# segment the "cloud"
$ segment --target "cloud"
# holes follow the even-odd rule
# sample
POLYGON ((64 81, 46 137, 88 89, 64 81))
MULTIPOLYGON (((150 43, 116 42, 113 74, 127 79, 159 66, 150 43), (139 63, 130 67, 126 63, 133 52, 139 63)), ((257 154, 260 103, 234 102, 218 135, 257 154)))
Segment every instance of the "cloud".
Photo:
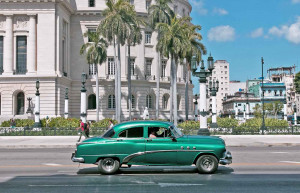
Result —
POLYGON ((203 0, 190 0, 191 5, 192 3, 193 10, 195 10, 198 14, 202 15, 206 15, 208 12, 208 10, 204 8, 204 4, 203 0))
POLYGON ((263 36, 264 32, 263 33, 263 28, 259 28, 251 32, 250 36, 253 38, 257 38, 263 36))
POLYGON ((223 42, 232 41, 235 39, 235 29, 232 27, 228 25, 224 26, 218 26, 210 29, 208 33, 208 40, 211 41, 223 42))
POLYGON ((300 0, 292 0, 292 3, 295 4, 300 3, 300 0))
POLYGON ((227 15, 228 13, 228 11, 222 8, 214 8, 213 13, 219 15, 227 15))
POLYGON ((300 16, 298 16, 296 22, 290 25, 283 25, 279 27, 273 26, 273 27, 269 29, 268 33, 271 35, 279 37, 282 37, 286 39, 290 42, 296 44, 300 44, 300 16))

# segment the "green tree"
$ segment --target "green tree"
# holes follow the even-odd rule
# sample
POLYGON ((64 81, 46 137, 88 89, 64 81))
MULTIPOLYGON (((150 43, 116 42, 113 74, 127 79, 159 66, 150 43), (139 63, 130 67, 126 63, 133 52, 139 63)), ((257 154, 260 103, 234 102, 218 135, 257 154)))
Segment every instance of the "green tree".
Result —
POLYGON ((136 14, 134 8, 128 1, 124 0, 106 0, 106 4, 107 8, 103 12, 104 19, 99 23, 98 29, 102 34, 109 42, 113 42, 114 50, 114 61, 116 65, 115 80, 116 114, 116 118, 119 123, 121 120, 121 54, 120 47, 124 45, 129 37, 132 30, 131 24, 135 23, 134 15, 136 14), (118 55, 116 52, 116 43, 117 45, 118 55))
MULTIPOLYGON (((156 26, 159 23, 163 23, 170 24, 171 22, 171 18, 175 17, 174 16, 174 13, 170 7, 169 6, 170 3, 172 3, 172 0, 155 0, 155 4, 152 4, 149 8, 148 12, 149 16, 149 25, 153 30, 157 29, 156 26)), ((159 108, 160 90, 160 80, 161 74, 160 76, 161 62, 161 54, 162 53, 158 52, 156 72, 156 119, 160 118, 159 117, 159 108)))
POLYGON ((86 31, 88 32, 84 33, 84 37, 86 37, 91 41, 82 45, 80 52, 81 55, 86 55, 86 59, 88 64, 94 64, 96 69, 95 68, 96 74, 96 110, 97 114, 96 121, 99 121, 99 89, 98 70, 98 64, 100 65, 107 60, 107 49, 108 45, 106 41, 101 36, 100 32, 96 31, 97 32, 92 32, 86 31))
POLYGON ((189 42, 187 37, 188 29, 188 24, 190 21, 190 19, 186 17, 182 18, 177 18, 176 16, 171 19, 171 24, 161 23, 157 23, 158 35, 158 41, 156 49, 166 57, 169 58, 171 57, 171 102, 170 115, 171 121, 174 120, 174 124, 177 125, 177 81, 177 67, 179 59, 183 57, 187 47, 189 46, 189 42))
POLYGON ((262 105, 256 104, 254 108, 253 106, 253 110, 254 112, 253 113, 256 119, 257 118, 261 118, 262 117, 262 113, 261 106, 262 105))

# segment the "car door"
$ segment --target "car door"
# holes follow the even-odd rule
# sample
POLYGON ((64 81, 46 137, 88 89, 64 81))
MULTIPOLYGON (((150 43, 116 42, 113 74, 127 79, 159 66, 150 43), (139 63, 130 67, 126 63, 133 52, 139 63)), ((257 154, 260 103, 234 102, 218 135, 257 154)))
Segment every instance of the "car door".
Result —
POLYGON ((176 164, 177 160, 177 151, 178 149, 176 140, 172 140, 171 136, 172 134, 169 128, 161 127, 147 127, 148 134, 148 138, 146 138, 146 162, 147 164, 160 165, 172 165, 176 164), (156 137, 154 138, 150 138, 151 132, 152 130, 156 130, 156 137))
POLYGON ((145 154, 144 156, 145 150, 145 149, 144 127, 140 126, 136 126, 138 127, 133 127, 127 128, 119 132, 117 136, 115 147, 117 152, 125 158, 123 161, 126 163, 133 164, 139 164, 144 163, 145 159, 145 154))

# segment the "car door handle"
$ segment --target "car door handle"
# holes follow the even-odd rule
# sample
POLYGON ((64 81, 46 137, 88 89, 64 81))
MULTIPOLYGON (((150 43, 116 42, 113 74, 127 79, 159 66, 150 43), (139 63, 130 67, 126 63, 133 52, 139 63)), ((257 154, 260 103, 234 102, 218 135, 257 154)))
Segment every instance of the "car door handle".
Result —
POLYGON ((148 142, 152 141, 152 139, 147 139, 147 143, 148 142))

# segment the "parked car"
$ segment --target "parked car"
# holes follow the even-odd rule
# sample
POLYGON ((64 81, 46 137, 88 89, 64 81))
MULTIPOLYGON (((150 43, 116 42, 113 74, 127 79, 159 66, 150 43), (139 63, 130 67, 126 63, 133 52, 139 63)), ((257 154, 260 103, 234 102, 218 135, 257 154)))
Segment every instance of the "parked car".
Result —
POLYGON ((123 164, 128 166, 135 165, 169 166, 195 165, 200 173, 214 173, 218 168, 219 164, 225 165, 232 163, 232 157, 230 152, 226 150, 225 142, 221 138, 209 136, 185 135, 175 126, 171 122, 151 121, 134 121, 121 123, 108 130, 103 136, 99 137, 89 138, 77 144, 77 148, 70 159, 74 162, 93 164, 97 164, 100 173, 105 174, 115 174, 123 164))

